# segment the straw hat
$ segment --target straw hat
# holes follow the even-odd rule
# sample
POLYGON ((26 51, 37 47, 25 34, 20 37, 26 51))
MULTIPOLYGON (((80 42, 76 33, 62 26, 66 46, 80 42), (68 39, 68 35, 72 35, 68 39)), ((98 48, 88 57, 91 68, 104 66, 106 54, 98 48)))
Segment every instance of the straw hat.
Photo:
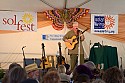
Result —
POLYGON ((30 72, 38 69, 38 67, 36 63, 32 63, 34 64, 30 64, 25 67, 26 72, 30 72))

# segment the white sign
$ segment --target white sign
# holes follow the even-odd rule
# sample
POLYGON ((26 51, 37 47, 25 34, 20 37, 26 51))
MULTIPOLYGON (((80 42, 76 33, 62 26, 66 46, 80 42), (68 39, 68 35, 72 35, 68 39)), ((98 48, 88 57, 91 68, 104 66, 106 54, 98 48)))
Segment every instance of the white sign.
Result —
POLYGON ((64 35, 65 34, 42 34, 42 40, 62 40, 64 35))
POLYGON ((37 13, 33 12, 16 12, 4 11, 0 11, 0 30, 7 30, 22 31, 37 31, 37 13))
POLYGON ((91 14, 91 33, 100 34, 118 34, 118 15, 111 15, 97 14, 91 14))

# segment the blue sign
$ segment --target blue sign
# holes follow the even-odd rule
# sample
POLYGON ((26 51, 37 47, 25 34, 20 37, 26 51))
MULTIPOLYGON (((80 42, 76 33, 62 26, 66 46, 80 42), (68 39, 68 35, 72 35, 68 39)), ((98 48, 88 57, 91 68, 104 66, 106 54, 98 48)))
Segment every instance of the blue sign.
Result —
POLYGON ((63 38, 64 34, 42 34, 42 40, 63 40, 63 38))
POLYGON ((47 35, 42 35, 42 39, 45 40, 47 40, 47 35))
POLYGON ((118 15, 112 15, 98 14, 91 14, 91 33, 98 34, 118 34, 118 15))
POLYGON ((104 29, 105 21, 105 17, 103 16, 94 16, 94 29, 104 29))

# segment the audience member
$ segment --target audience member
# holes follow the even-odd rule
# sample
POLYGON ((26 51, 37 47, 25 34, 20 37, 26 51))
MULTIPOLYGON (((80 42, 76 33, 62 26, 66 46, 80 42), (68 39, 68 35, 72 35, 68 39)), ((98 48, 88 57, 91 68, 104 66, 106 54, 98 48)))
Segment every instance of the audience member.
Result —
POLYGON ((90 68, 91 72, 92 71, 97 68, 96 67, 96 66, 92 61, 88 61, 83 64, 84 65, 89 68, 90 68))
MULTIPOLYGON (((73 77, 72 78, 74 82, 77 81, 78 81, 79 76, 82 77, 87 78, 86 80, 92 79, 93 77, 93 75, 90 69, 84 65, 78 65, 73 72, 73 77), (88 76, 89 78, 86 77, 88 76)), ((83 78, 81 78, 81 79, 82 79, 83 78)))
POLYGON ((2 78, 2 83, 7 83, 8 82, 8 78, 9 72, 12 68, 19 66, 17 67, 21 67, 21 65, 17 63, 13 62, 15 63, 11 63, 9 66, 9 68, 4 75, 3 80, 2 78))
POLYGON ((70 78, 69 75, 66 74, 66 69, 64 65, 59 65, 58 68, 59 75, 61 79, 61 81, 65 81, 70 82, 70 78))
POLYGON ((15 63, 10 64, 9 69, 10 70, 13 68, 18 66, 21 67, 21 65, 17 63, 13 62, 15 63))
POLYGON ((22 83, 39 83, 37 80, 33 79, 27 79, 21 82, 22 83))
POLYGON ((118 67, 114 66, 115 67, 112 67, 106 70, 103 75, 102 78, 106 83, 123 83, 123 75, 118 67))
POLYGON ((56 71, 51 71, 49 72, 48 72, 44 75, 43 80, 41 83, 60 83, 60 77, 58 72, 56 71))
POLYGON ((106 83, 101 79, 97 79, 93 81, 91 82, 93 83, 106 83))
POLYGON ((9 72, 9 74, 8 83, 19 83, 26 79, 27 79, 27 75, 25 69, 22 68, 17 66, 17 67, 12 68, 9 72))
POLYGON ((52 67, 50 68, 49 68, 47 72, 53 71, 57 71, 55 72, 59 71, 56 69, 58 68, 52 67))
POLYGON ((28 75, 28 78, 32 79, 36 79, 38 82, 39 78, 39 72, 38 67, 36 63, 32 63, 34 64, 30 64, 25 67, 26 71, 28 75))
POLYGON ((86 83, 90 83, 90 79, 88 75, 86 74, 79 74, 76 78, 76 80, 74 80, 74 83, 81 83, 85 82, 86 83))

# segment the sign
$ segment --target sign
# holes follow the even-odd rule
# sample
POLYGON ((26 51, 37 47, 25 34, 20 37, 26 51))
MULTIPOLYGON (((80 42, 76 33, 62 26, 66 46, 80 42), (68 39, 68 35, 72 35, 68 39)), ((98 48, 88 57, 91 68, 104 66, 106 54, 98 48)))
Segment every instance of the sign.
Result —
POLYGON ((7 30, 22 31, 37 31, 37 13, 33 12, 16 12, 4 11, 0 11, 0 30, 7 30))
POLYGON ((42 34, 42 40, 63 40, 63 36, 65 35, 61 34, 42 34))
POLYGON ((111 15, 97 14, 91 14, 91 33, 100 34, 118 34, 118 15, 111 15))

